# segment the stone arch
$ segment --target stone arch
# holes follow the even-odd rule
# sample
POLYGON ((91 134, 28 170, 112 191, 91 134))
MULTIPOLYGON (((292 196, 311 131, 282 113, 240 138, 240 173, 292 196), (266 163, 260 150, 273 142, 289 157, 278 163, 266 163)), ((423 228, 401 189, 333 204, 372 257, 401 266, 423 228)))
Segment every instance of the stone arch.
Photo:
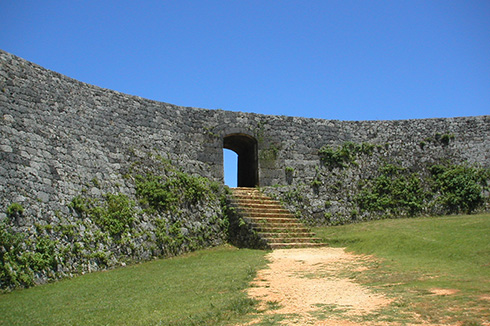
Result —
POLYGON ((230 134, 224 137, 223 148, 234 151, 238 156, 237 181, 237 187, 254 187, 259 185, 258 170, 257 140, 253 137, 242 133, 233 133, 235 134, 230 134))

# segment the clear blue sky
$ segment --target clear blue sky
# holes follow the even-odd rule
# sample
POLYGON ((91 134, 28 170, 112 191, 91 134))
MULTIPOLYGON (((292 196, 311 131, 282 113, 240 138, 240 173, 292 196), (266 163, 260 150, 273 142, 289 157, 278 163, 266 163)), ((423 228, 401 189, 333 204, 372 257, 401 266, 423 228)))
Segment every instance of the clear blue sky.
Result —
POLYGON ((155 100, 186 106, 272 114, 346 120, 398 119, 465 116, 490 114, 490 0, 393 0, 387 1, 365 0, 274 0, 246 1, 230 0, 214 1, 200 0, 78 1, 72 0, 48 1, 2 0, 0 4, 0 48, 50 69, 87 83, 155 100))

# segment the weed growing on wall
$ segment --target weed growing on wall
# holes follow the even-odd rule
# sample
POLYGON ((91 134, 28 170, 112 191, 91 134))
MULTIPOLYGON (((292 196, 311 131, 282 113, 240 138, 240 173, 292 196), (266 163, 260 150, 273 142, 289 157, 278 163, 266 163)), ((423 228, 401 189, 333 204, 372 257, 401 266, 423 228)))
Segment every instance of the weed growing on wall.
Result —
POLYGON ((268 167, 271 168, 275 166, 280 152, 281 152, 282 146, 280 143, 273 143, 275 144, 271 144, 266 148, 262 149, 259 153, 259 157, 261 162, 264 167, 268 167))
POLYGON ((116 194, 108 193, 103 196, 103 201, 92 198, 80 196, 75 196, 69 206, 75 210, 81 217, 88 217, 92 220, 104 230, 114 237, 120 237, 122 233, 131 229, 131 226, 135 219, 135 214, 137 213, 134 202, 129 199, 125 194, 116 194))
POLYGON ((362 211, 375 212, 384 216, 398 216, 402 215, 415 216, 423 213, 436 214, 470 213, 483 205, 485 201, 483 193, 488 187, 488 183, 490 179, 490 172, 485 169, 460 165, 433 165, 428 168, 429 173, 417 172, 411 172, 399 166, 391 164, 386 164, 380 168, 378 176, 370 180, 360 182, 361 190, 355 199, 362 211))
POLYGON ((432 190, 439 195, 435 199, 435 203, 441 205, 449 213, 456 213, 463 212, 470 213, 484 204, 485 199, 482 192, 489 189, 488 183, 490 180, 490 171, 483 169, 473 167, 453 165, 448 166, 440 165, 435 165, 430 168, 432 176, 432 190))
POLYGON ((185 201, 194 204, 213 194, 213 189, 217 189, 215 185, 211 185, 208 179, 201 177, 191 176, 185 173, 177 171, 172 176, 165 178, 153 174, 139 175, 135 175, 136 193, 142 204, 146 205, 155 210, 175 210, 178 205, 185 201))
POLYGON ((25 232, 14 232, 4 221, 0 225, 0 289, 12 288, 21 286, 26 287, 33 285, 36 274, 49 269, 55 269, 58 261, 58 256, 55 249, 57 243, 46 236, 41 236, 31 240, 25 232))
POLYGON ((22 205, 18 203, 15 202, 11 204, 7 207, 6 213, 9 218, 15 218, 22 214, 24 211, 24 209, 22 205))
POLYGON ((411 172, 399 166, 391 164, 386 164, 379 169, 379 175, 372 180, 362 181, 360 183, 361 190, 356 199, 361 211, 378 212, 383 215, 387 216, 402 215, 414 216, 421 213, 427 196, 422 185, 420 172, 411 172))
POLYGON ((293 167, 287 166, 285 169, 285 175, 286 181, 288 184, 292 184, 294 176, 294 171, 295 171, 293 167))
POLYGON ((352 165, 357 165, 357 157, 362 154, 369 156, 373 154, 376 145, 372 144, 366 143, 357 144, 353 142, 345 142, 340 146, 336 148, 326 145, 320 148, 318 152, 320 159, 323 164, 331 169, 336 168, 346 168, 352 165))
POLYGON ((438 132, 433 136, 435 137, 428 137, 423 140, 419 144, 421 148, 424 148, 427 143, 438 144, 438 145, 447 146, 455 139, 455 135, 451 133, 445 133, 443 134, 439 132, 438 132))
POLYGON ((175 221, 171 223, 169 221, 160 218, 155 221, 156 227, 155 232, 156 240, 157 244, 163 248, 168 255, 173 255, 177 254, 181 246, 188 242, 192 241, 189 237, 185 236, 182 230, 182 225, 181 221, 175 221))

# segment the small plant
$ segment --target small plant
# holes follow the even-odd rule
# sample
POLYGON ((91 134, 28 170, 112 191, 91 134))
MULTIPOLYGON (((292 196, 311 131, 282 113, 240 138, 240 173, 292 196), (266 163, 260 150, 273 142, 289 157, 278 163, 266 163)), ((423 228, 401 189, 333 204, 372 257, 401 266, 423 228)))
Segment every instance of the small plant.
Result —
POLYGON ((450 142, 450 141, 454 140, 455 137, 454 134, 442 134, 442 135, 438 133, 437 135, 436 133, 436 139, 445 146, 447 146, 450 142))
POLYGON ((317 188, 321 186, 322 184, 322 182, 317 178, 316 178, 312 180, 311 185, 312 187, 317 188))
POLYGON ((82 215, 82 214, 87 212, 88 210, 88 199, 79 195, 78 195, 74 197, 68 206, 70 208, 74 210, 77 214, 82 215))
POLYGON ((351 219, 353 219, 353 220, 357 218, 359 214, 358 210, 354 209, 352 211, 351 209, 350 217, 351 215, 351 219))
POLYGON ((285 173, 286 181, 289 185, 292 184, 294 175, 294 168, 288 166, 288 167, 285 168, 285 173))
POLYGON ((9 218, 14 218, 19 216, 23 214, 24 210, 23 206, 21 204, 15 202, 11 204, 7 207, 6 213, 9 218))
POLYGON ((162 181, 164 177, 149 174, 145 176, 137 175, 136 178, 136 193, 139 198, 141 203, 148 205, 152 208, 156 210, 165 210, 169 209, 174 203, 178 201, 178 197, 176 193, 170 190, 170 185, 166 184, 162 181))
POLYGON ((304 201, 305 197, 304 198, 303 190, 299 188, 295 188, 297 189, 292 189, 288 191, 284 194, 284 200, 286 203, 293 204, 304 201))
POLYGON ((345 142, 340 146, 336 149, 326 145, 320 148, 318 152, 321 162, 325 165, 330 168, 339 168, 341 169, 346 168, 350 165, 357 165, 356 158, 361 154, 371 156, 377 146, 373 144, 365 143, 357 144, 353 142, 345 142))
POLYGON ((438 132, 439 133, 436 133, 434 137, 428 137, 424 139, 424 141, 436 143, 441 144, 444 146, 447 146, 450 142, 454 140, 455 136, 454 134, 450 133, 443 134, 438 132))
POLYGON ((100 180, 99 182, 98 178, 94 177, 91 181, 94 187, 95 187, 99 188, 100 186, 100 180))

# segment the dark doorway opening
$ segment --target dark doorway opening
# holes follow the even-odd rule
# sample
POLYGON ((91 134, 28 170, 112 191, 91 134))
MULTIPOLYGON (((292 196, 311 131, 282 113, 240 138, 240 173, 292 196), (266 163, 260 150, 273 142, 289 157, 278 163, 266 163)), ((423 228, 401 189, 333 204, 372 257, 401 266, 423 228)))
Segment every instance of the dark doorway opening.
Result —
POLYGON ((224 138, 223 148, 234 151, 238 155, 237 164, 238 164, 237 171, 237 187, 254 187, 259 185, 258 180, 258 170, 257 147, 257 141, 251 136, 244 134, 230 134, 224 138))

